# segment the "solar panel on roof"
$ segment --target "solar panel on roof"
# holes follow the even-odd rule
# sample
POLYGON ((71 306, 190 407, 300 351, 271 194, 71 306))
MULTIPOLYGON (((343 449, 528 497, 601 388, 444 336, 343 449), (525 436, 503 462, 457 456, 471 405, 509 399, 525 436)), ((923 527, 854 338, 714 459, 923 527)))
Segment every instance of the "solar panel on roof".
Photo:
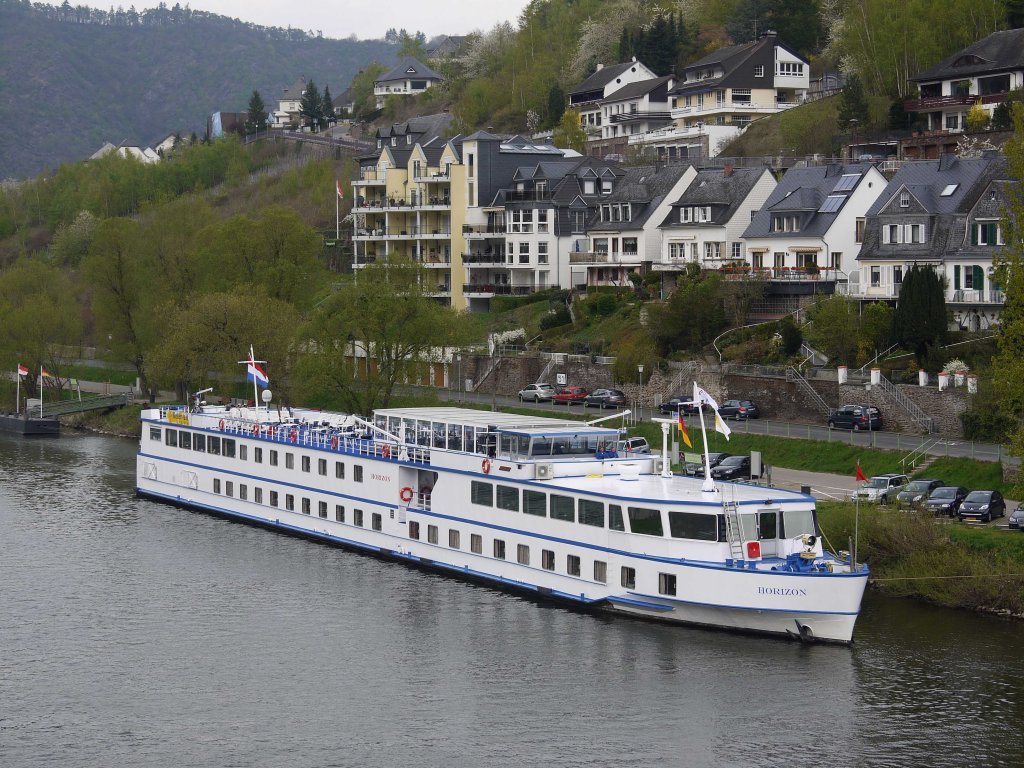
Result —
POLYGON ((846 199, 846 196, 842 195, 829 195, 821 206, 819 210, 820 213, 833 213, 838 211, 841 207, 846 199))
POLYGON ((955 192, 959 185, 955 183, 946 186, 941 193, 941 197, 950 196, 955 192))
POLYGON ((858 172, 854 174, 843 174, 835 186, 833 192, 845 191, 849 191, 855 188, 861 176, 858 172))

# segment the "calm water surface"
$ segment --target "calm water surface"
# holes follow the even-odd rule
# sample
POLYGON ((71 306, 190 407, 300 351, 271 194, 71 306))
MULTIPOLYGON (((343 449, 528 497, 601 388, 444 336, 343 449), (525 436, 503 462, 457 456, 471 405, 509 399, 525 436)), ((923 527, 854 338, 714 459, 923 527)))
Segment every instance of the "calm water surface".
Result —
POLYGON ((811 765, 904 766, 1021 765, 1024 761, 1024 624, 868 597, 852 648, 817 647, 596 616, 527 600, 334 548, 134 498, 134 442, 70 434, 57 440, 25 441, 0 435, 0 766, 259 766, 786 766, 811 765))

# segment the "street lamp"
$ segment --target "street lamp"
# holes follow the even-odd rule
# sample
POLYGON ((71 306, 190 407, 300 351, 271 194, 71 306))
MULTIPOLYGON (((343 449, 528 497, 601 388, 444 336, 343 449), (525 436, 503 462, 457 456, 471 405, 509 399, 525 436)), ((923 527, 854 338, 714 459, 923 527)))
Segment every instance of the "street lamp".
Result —
POLYGON ((638 382, 637 405, 637 415, 639 419, 639 409, 641 404, 642 390, 642 376, 644 368, 644 364, 638 364, 638 382))
POLYGON ((873 448, 874 444, 872 425, 871 400, 871 392, 872 386, 870 382, 864 385, 867 393, 867 413, 866 413, 868 425, 869 437, 869 443, 873 448))

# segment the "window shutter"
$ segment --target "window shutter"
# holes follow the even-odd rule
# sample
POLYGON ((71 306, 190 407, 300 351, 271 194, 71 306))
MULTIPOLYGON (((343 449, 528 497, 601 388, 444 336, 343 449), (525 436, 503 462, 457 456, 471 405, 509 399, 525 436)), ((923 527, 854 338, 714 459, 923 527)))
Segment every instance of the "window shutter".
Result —
POLYGON ((960 265, 954 265, 954 289, 959 291, 960 287, 960 265))
POLYGON ((981 266, 975 265, 973 268, 973 279, 972 283, 975 290, 984 290, 984 271, 981 266))
POLYGON ((978 245, 978 225, 971 225, 971 245, 978 245))
POLYGON ((987 230, 986 244, 991 245, 995 245, 997 241, 996 236, 996 232, 997 224, 993 222, 986 224, 987 230))

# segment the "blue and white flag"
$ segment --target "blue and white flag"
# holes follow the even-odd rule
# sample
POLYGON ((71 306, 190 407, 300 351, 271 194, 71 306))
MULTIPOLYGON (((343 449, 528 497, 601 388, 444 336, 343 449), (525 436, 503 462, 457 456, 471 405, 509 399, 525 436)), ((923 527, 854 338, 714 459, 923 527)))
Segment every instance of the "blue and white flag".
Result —
POLYGON ((257 362, 250 360, 247 364, 247 381, 258 384, 263 387, 269 386, 269 381, 268 377, 257 362))

